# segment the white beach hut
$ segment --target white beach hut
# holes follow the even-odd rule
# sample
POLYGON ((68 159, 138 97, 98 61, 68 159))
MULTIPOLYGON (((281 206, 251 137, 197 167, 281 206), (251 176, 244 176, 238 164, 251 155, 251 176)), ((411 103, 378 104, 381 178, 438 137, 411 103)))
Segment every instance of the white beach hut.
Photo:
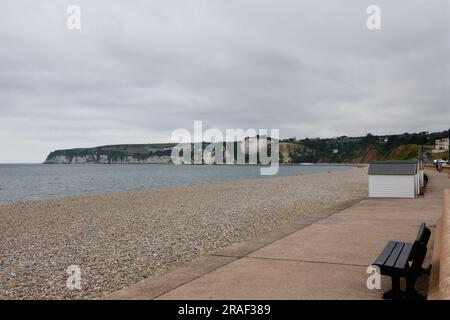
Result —
POLYGON ((383 197, 406 198, 414 198, 421 192, 421 188, 424 186, 423 171, 418 160, 407 160, 405 161, 374 161, 369 164, 369 197, 383 197))

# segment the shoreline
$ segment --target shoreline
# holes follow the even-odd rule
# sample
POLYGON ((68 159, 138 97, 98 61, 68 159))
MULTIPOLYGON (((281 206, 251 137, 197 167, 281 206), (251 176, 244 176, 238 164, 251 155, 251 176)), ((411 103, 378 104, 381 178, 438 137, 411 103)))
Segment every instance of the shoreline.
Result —
MULTIPOLYGON (((53 163, 47 163, 44 162, 40 163, 0 163, 0 167, 2 165, 175 165, 172 163, 126 163, 97 163, 93 162, 85 163, 59 163, 61 164, 53 163)), ((279 166, 341 166, 360 167, 364 167, 368 166, 368 163, 279 163, 279 166)), ((270 165, 252 164, 215 164, 211 166, 259 166, 263 167, 270 165)), ((207 164, 183 164, 183 166, 194 166, 209 165, 207 164)))
MULTIPOLYGON (((26 199, 6 201, 4 200, 0 200, 0 206, 4 205, 17 204, 27 202, 54 200, 62 200, 70 198, 85 197, 102 195, 126 193, 131 192, 138 192, 150 190, 154 190, 169 189, 169 191, 175 188, 181 188, 193 186, 200 186, 208 184, 212 184, 237 181, 260 181, 270 179, 275 179, 293 176, 301 176, 322 173, 320 172, 308 172, 303 174, 291 175, 257 176, 252 178, 237 180, 226 180, 209 181, 202 183, 195 183, 186 185, 170 186, 158 186, 140 189, 133 189, 120 191, 106 192, 101 192, 89 194, 80 193, 82 194, 62 195, 56 195, 49 197, 44 197, 41 199, 26 199)), ((325 167, 329 166, 342 167, 348 167, 348 170, 363 168, 367 167, 363 165, 347 164, 286 164, 280 166, 285 167, 307 167, 311 166, 316 167, 325 167)), ((133 165, 142 166, 147 165, 151 166, 156 165, 169 165, 167 164, 106 164, 106 166, 135 166, 133 165)), ((28 165, 63 166, 69 166, 72 164, 15 164, 18 165, 28 165)), ((88 163, 86 164, 74 164, 81 166, 105 166, 105 164, 88 163)), ((255 167, 263 167, 259 165, 232 165, 238 167, 250 166, 255 167)), ((331 171, 332 172, 338 172, 342 169, 331 171)), ((330 171, 323 171, 323 173, 330 173, 330 171)), ((226 165, 217 165, 220 166, 228 166, 226 165)), ((202 164, 197 166, 203 166, 202 164)))
POLYGON ((316 217, 320 211, 352 199, 363 198, 367 195, 367 177, 365 167, 329 173, 325 172, 296 176, 216 182, 182 187, 171 187, 96 195, 69 197, 58 199, 28 201, 11 204, 0 204, 2 222, 0 260, 2 267, 0 274, 0 298, 47 299, 86 299, 97 298, 148 277, 162 274, 199 256, 237 242, 249 239, 296 219, 316 217), (68 290, 65 286, 67 278, 65 268, 72 264, 80 265, 83 281, 82 290, 68 290))

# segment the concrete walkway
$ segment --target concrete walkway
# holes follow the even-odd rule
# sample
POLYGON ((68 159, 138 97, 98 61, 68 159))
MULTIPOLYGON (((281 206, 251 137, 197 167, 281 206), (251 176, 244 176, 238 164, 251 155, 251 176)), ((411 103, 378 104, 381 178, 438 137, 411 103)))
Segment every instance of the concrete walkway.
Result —
MULTIPOLYGON (((415 239, 420 223, 426 222, 432 232, 426 262, 431 260, 434 233, 436 221, 442 214, 442 200, 443 190, 450 187, 450 180, 446 175, 428 171, 429 183, 424 197, 415 199, 367 199, 323 212, 324 219, 316 221, 298 221, 257 239, 233 245, 216 253, 196 259, 183 267, 160 277, 146 279, 129 287, 109 295, 104 299, 381 299, 382 292, 378 290, 368 290, 366 286, 367 275, 366 270, 384 247, 388 240, 399 240, 411 242, 415 239)), ((382 287, 386 290, 390 288, 390 280, 383 276, 382 287)))

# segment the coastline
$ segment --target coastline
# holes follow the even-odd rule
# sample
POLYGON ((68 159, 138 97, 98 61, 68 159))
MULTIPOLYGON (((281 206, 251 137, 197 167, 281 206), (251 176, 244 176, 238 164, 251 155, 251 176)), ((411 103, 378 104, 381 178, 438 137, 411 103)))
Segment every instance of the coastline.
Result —
POLYGON ((10 204, 0 204, 1 232, 0 269, 0 298, 83 299, 97 298, 145 278, 167 272, 201 255, 237 242, 248 239, 295 219, 317 217, 320 211, 352 199, 363 198, 367 196, 367 177, 365 168, 357 168, 343 171, 264 179, 217 182, 186 187, 165 188, 48 200, 29 201, 10 204), (80 266, 82 273, 82 290, 69 290, 65 287, 67 276, 65 268, 74 264, 80 266))
POLYGON ((316 172, 322 172, 345 170, 358 167, 354 166, 323 165, 319 166, 313 165, 280 165, 277 175, 269 176, 261 176, 260 172, 261 166, 246 165, 218 166, 201 165, 179 166, 163 164, 113 164, 109 165, 93 164, 52 165, 32 164, 22 164, 4 165, 0 164, 0 204, 10 204, 22 201, 30 201, 103 194, 182 186, 186 186, 224 181, 273 178, 287 176, 310 174, 316 172))

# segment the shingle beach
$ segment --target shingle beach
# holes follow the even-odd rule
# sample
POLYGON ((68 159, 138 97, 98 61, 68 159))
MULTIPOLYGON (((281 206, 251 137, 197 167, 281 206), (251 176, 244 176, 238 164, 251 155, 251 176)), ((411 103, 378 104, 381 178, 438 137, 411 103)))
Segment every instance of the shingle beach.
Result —
POLYGON ((97 298, 148 277, 167 272, 196 257, 252 237, 297 219, 321 217, 319 211, 356 199, 367 197, 367 171, 364 167, 337 172, 313 174, 298 176, 216 183, 186 187, 157 189, 143 191, 26 202, 0 205, 0 299, 88 299, 97 298), (66 267, 77 264, 81 270, 81 290, 69 290, 66 286, 67 276, 66 267))

